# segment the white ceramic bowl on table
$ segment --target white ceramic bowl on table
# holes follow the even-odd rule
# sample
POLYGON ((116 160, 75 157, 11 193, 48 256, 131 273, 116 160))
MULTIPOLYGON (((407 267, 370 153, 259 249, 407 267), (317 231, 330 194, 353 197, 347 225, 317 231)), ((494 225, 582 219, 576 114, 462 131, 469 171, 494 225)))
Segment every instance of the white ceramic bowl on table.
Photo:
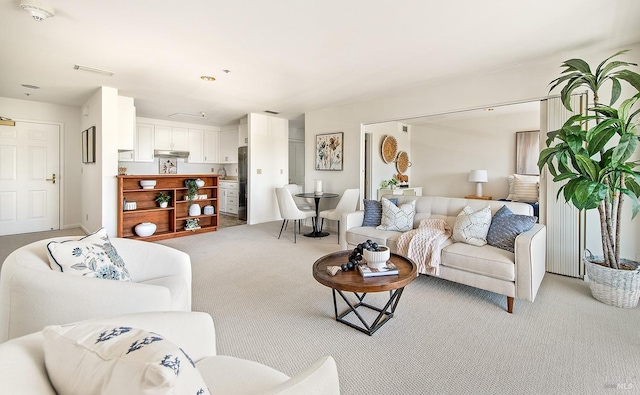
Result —
POLYGON ((377 251, 373 251, 363 250, 363 256, 367 264, 370 268, 379 269, 386 267, 386 263, 390 256, 390 251, 388 247, 384 246, 379 246, 377 251))
POLYGON ((155 187, 156 183, 156 181, 154 180, 140 180, 139 182, 140 186, 144 189, 152 189, 155 187))

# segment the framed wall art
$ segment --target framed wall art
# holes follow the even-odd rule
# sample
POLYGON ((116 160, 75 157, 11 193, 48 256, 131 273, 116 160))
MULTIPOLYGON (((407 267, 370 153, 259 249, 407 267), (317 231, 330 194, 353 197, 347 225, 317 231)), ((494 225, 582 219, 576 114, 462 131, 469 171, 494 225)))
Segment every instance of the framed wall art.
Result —
POLYGON ((343 133, 341 132, 321 134, 316 135, 315 170, 328 170, 339 171, 343 170, 343 133))
POLYGON ((175 158, 161 158, 159 161, 159 173, 162 174, 177 174, 177 159, 175 158))
POLYGON ((82 163, 95 163, 95 125, 82 132, 82 163))

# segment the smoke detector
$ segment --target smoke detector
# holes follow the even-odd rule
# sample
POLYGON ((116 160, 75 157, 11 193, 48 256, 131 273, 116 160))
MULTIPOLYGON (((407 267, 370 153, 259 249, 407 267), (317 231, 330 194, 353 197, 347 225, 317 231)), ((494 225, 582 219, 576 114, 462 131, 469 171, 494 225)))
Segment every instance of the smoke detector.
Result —
POLYGON ((43 1, 37 0, 22 0, 20 3, 21 8, 30 13, 33 19, 38 22, 55 15, 54 9, 47 3, 43 1))

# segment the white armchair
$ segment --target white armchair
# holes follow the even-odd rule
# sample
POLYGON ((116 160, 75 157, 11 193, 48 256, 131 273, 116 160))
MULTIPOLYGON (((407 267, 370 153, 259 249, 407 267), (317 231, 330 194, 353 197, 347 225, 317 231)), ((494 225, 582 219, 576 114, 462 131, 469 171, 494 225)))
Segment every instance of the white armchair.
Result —
POLYGON ((296 223, 298 228, 298 232, 300 232, 301 226, 301 221, 307 218, 315 219, 315 211, 309 210, 301 210, 297 207, 292 195, 287 188, 275 188, 280 214, 283 219, 283 221, 278 238, 279 239, 289 220, 294 220, 293 234, 294 236, 294 244, 297 240, 296 235, 296 223))
POLYGON ((3 263, 0 275, 0 342, 41 330, 45 325, 61 324, 105 316, 140 312, 174 310, 191 311, 191 289, 192 279, 190 258, 186 253, 160 244, 120 238, 109 238, 124 261, 133 282, 128 282, 82 277, 52 270, 49 265, 46 246, 51 241, 69 240, 74 237, 62 237, 38 241, 18 249, 9 255, 3 263))
MULTIPOLYGON (((85 323, 122 325, 147 330, 160 334, 186 351, 193 360, 212 394, 319 394, 340 394, 339 379, 335 362, 332 357, 326 356, 292 377, 262 364, 229 356, 216 355, 216 340, 215 329, 211 316, 205 313, 193 312, 156 312, 133 314, 83 321, 85 323)), ((48 376, 45 361, 42 332, 37 332, 0 344, 0 383, 2 383, 2 393, 13 394, 25 394, 56 395, 48 376)))
POLYGON ((320 229, 322 230, 324 223, 324 219, 333 220, 337 221, 338 227, 338 243, 340 243, 340 222, 343 216, 356 210, 358 203, 360 191, 354 188, 345 190, 335 209, 324 210, 319 213, 319 217, 322 218, 320 229))

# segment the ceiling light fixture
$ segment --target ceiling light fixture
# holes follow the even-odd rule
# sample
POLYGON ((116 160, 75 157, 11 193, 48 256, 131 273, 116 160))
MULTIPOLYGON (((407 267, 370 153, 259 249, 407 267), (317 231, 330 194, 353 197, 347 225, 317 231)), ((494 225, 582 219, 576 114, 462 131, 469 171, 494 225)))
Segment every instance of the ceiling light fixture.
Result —
POLYGON ((204 76, 204 75, 200 77, 202 80, 207 81, 215 81, 215 78, 211 76, 204 76))
POLYGON ((269 110, 264 110, 265 113, 267 113, 275 115, 279 114, 280 113, 275 111, 269 110))
POLYGON ((208 118, 205 112, 201 112, 198 114, 180 113, 174 113, 169 115, 169 117, 178 116, 192 117, 199 118, 208 118))
POLYGON ((79 65, 78 64, 74 65, 74 70, 80 70, 97 73, 109 76, 113 76, 114 74, 113 72, 105 70, 79 65))
POLYGON ((27 84, 22 84, 20 85, 24 87, 24 88, 33 89, 40 89, 40 87, 38 86, 27 84))
POLYGON ((55 11, 50 5, 43 1, 39 0, 22 0, 20 3, 21 8, 30 13, 30 14, 34 20, 40 22, 47 18, 55 16, 55 11))

